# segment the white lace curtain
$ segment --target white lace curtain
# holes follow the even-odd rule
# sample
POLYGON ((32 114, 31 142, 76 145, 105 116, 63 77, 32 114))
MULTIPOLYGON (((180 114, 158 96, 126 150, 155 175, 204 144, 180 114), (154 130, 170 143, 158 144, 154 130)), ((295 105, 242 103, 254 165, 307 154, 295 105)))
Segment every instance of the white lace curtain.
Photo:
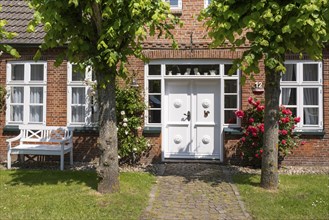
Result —
POLYGON ((11 92, 11 104, 12 102, 11 109, 11 121, 23 121, 23 112, 24 94, 24 87, 12 87, 11 92))
POLYGON ((307 124, 314 125, 318 124, 318 107, 311 107, 309 108, 306 106, 311 105, 316 106, 320 103, 318 103, 319 96, 318 92, 318 88, 304 88, 304 124, 307 124))
POLYGON ((72 105, 71 109, 72 117, 72 122, 85 122, 85 109, 86 99, 85 92, 85 88, 72 88, 72 105))
POLYGON ((43 99, 43 88, 41 87, 31 87, 30 90, 30 113, 29 120, 32 122, 42 122, 43 120, 43 105, 42 107, 43 99))

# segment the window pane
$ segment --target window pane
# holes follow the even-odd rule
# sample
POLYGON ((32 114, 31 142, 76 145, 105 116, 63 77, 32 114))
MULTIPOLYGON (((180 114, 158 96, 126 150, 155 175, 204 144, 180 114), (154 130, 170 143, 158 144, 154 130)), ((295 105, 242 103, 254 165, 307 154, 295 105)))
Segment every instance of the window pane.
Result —
POLYGON ((237 108, 237 96, 235 95, 225 95, 224 104, 225 108, 237 108))
POLYGON ((44 79, 44 65, 42 64, 31 64, 31 81, 43 81, 44 79))
POLYGON ((292 114, 292 116, 296 117, 297 115, 297 108, 287 108, 291 110, 292 114))
POLYGON ((161 108, 161 95, 150 95, 149 98, 149 107, 152 108, 161 108))
POLYGON ((13 105, 12 107, 11 105, 10 121, 14 121, 16 122, 23 121, 23 106, 17 106, 13 105))
MULTIPOLYGON (((231 64, 225 64, 224 67, 224 75, 229 75, 229 70, 234 66, 231 64)), ((232 75, 237 75, 236 72, 232 75)))
POLYGON ((161 110, 149 110, 149 112, 148 119, 149 123, 161 123, 161 110))
POLYGON ((85 88, 72 88, 72 104, 85 104, 85 88))
POLYGON ((180 0, 170 0, 170 5, 173 6, 178 6, 178 1, 180 0))
POLYGON ((72 65, 72 81, 84 81, 85 79, 85 71, 80 69, 77 65, 72 65))
POLYGON ((11 76, 11 80, 24 80, 24 64, 14 64, 12 65, 11 76))
POLYGON ((43 88, 41 87, 31 87, 30 90, 30 103, 43 103, 43 88))
POLYGON ((318 108, 304 108, 304 124, 309 125, 318 125, 318 120, 319 122, 318 115, 318 108))
POLYGON ((224 123, 227 124, 236 124, 237 122, 237 120, 235 114, 233 110, 225 110, 224 113, 224 123))
POLYGON ((304 88, 304 105, 318 105, 318 88, 304 88))
POLYGON ((224 92, 227 93, 237 93, 237 80, 225 80, 225 85, 224 92))
POLYGON ((85 107, 83 106, 72 106, 72 119, 71 117, 72 122, 85 122, 85 107))
POLYGON ((286 73, 282 74, 282 81, 296 81, 296 64, 285 64, 286 69, 286 73))
POLYGON ((318 64, 303 64, 303 81, 318 81, 318 64))
POLYGON ((43 120, 43 106, 30 106, 30 122, 42 122, 43 120))
POLYGON ((285 105, 296 105, 297 103, 297 89, 295 88, 282 88, 282 104, 285 105))
POLYGON ((11 90, 11 103, 23 103, 24 97, 24 88, 22 87, 12 87, 11 90))
POLYGON ((149 65, 149 73, 147 74, 152 75, 161 75, 161 65, 149 65))
POLYGON ((161 93, 161 80, 149 80, 149 93, 161 93))

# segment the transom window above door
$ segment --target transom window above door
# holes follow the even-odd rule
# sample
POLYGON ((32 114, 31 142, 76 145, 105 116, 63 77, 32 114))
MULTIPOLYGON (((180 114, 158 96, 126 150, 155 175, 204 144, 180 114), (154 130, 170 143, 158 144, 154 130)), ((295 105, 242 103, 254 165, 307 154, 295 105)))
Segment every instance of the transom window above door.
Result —
POLYGON ((224 126, 239 126, 240 123, 234 112, 240 108, 240 95, 239 76, 238 72, 232 75, 228 73, 232 66, 232 63, 213 60, 186 60, 176 61, 164 60, 162 61, 154 61, 149 64, 145 64, 145 101, 148 108, 145 112, 145 125, 150 126, 161 126, 162 122, 162 112, 164 107, 163 104, 163 97, 165 90, 164 80, 182 80, 186 79, 191 80, 205 79, 212 80, 216 80, 220 81, 220 93, 216 94, 221 101, 221 111, 217 113, 221 115, 224 126))

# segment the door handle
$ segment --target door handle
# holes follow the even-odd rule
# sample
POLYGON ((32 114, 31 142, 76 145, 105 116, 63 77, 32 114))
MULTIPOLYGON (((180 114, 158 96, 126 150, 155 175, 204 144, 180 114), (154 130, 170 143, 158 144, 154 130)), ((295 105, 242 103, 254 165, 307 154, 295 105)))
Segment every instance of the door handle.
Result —
POLYGON ((190 121, 191 115, 190 111, 188 111, 187 114, 185 114, 183 115, 187 117, 185 118, 189 121, 190 121))

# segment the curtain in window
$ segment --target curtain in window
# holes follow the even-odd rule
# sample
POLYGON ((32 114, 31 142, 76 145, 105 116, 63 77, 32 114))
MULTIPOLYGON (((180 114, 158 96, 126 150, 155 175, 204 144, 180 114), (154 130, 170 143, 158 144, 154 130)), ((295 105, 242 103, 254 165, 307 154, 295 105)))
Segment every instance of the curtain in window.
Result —
POLYGON ((296 64, 287 64, 285 65, 286 69, 286 74, 285 72, 282 76, 282 81, 296 81, 296 64))
POLYGON ((11 98, 10 96, 11 104, 11 121, 23 121, 23 109, 24 93, 24 87, 12 87, 11 90, 11 98), (21 105, 16 105, 19 104, 21 105))
POLYGON ((72 88, 72 112, 72 122, 85 122, 85 114, 86 116, 85 107, 86 98, 85 95, 85 88, 72 88))
POLYGON ((318 108, 311 107, 307 108, 306 109, 307 105, 318 105, 318 89, 316 88, 304 88, 304 123, 305 124, 315 125, 318 124, 318 108))
POLYGON ((43 120, 43 106, 37 105, 37 106, 34 104, 42 104, 43 102, 43 88, 41 87, 31 87, 30 90, 30 116, 29 120, 32 122, 42 122, 43 120))
POLYGON ((296 88, 282 88, 282 104, 285 105, 296 105, 297 95, 296 88))

